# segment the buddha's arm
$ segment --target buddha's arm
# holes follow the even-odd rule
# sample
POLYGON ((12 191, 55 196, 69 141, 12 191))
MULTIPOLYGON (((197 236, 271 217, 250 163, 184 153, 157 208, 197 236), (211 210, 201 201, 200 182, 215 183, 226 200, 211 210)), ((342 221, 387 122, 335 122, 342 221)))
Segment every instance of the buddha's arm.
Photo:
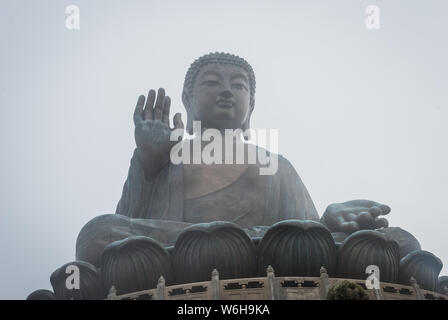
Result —
POLYGON ((155 128, 161 124, 157 123, 147 121, 149 122, 143 123, 138 129, 136 126, 136 141, 139 134, 140 135, 145 135, 149 131, 147 142, 150 140, 152 146, 148 147, 138 143, 134 155, 143 169, 145 177, 148 181, 152 181, 158 174, 169 162, 169 152, 171 147, 166 145, 166 136, 169 140, 169 133, 165 132, 164 128, 155 128))
POLYGON ((76 244, 76 256, 77 260, 85 261, 99 267, 101 255, 106 246, 115 241, 135 236, 144 236, 152 238, 158 241, 162 246, 173 246, 180 232, 192 224, 176 221, 172 221, 152 219, 134 219, 118 214, 107 214, 98 216, 91 220, 83 227, 78 236, 76 244))
MULTIPOLYGON (((309 193, 297 172, 288 160, 279 154, 278 163, 278 168, 277 177, 273 177, 274 185, 278 184, 274 181, 279 181, 278 187, 272 188, 274 189, 270 192, 279 193, 278 197, 279 201, 278 205, 273 207, 278 207, 278 215, 275 219, 278 221, 290 219, 309 220, 319 221, 319 216, 309 193)), ((276 199, 277 195, 274 195, 272 198, 276 199)))

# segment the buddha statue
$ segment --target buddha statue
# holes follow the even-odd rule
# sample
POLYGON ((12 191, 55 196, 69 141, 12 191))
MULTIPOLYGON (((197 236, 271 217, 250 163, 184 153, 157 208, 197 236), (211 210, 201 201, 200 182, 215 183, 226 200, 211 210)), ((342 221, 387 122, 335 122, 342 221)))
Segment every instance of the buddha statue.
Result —
MULTIPOLYGON (((76 259, 90 275, 95 268, 101 268, 102 280, 106 287, 121 285, 121 292, 137 291, 154 285, 162 273, 168 283, 182 283, 202 280, 197 274, 209 274, 216 265, 221 263, 220 275, 235 276, 255 276, 272 264, 277 272, 289 275, 299 271, 301 276, 319 274, 320 267, 325 265, 331 275, 343 274, 347 277, 365 271, 353 270, 351 259, 383 259, 389 281, 397 281, 400 259, 421 249, 417 240, 405 230, 388 227, 388 221, 383 217, 391 211, 390 206, 369 200, 354 200, 329 205, 320 218, 304 183, 286 158, 247 141, 252 113, 255 107, 255 73, 247 61, 235 55, 224 53, 210 53, 194 61, 187 72, 183 86, 182 99, 187 114, 186 131, 191 138, 172 139, 173 131, 183 132, 184 126, 180 112, 174 115, 172 128, 170 124, 170 99, 162 88, 139 97, 134 111, 135 137, 136 147, 132 156, 129 170, 115 214, 100 215, 88 222, 79 233, 76 245, 76 259), (225 131, 231 129, 244 134, 220 141, 224 150, 233 149, 232 160, 237 156, 235 145, 243 141, 243 162, 238 164, 234 161, 208 164, 194 162, 172 163, 172 152, 175 145, 199 146, 198 152, 203 152, 207 145, 201 138, 201 133, 211 129, 225 136, 225 131), (249 153, 262 151, 272 161, 277 161, 275 173, 266 175, 260 174, 261 163, 247 161, 249 153), (146 270, 141 274, 149 275, 149 270, 155 270, 153 278, 142 286, 137 275, 140 267, 146 270), (343 258, 342 263, 336 264, 338 254, 343 258), (200 123, 200 130, 195 133, 195 123, 200 123)), ((441 266, 436 257, 424 255, 432 261, 428 269, 432 276, 429 286, 436 280, 441 266)), ((60 271, 52 275, 52 282, 57 283, 62 275, 60 271)), ((405 275, 414 274, 411 266, 405 275)), ((189 155, 192 160, 195 156, 194 152, 189 155)), ((381 266, 381 262, 372 261, 381 266)))

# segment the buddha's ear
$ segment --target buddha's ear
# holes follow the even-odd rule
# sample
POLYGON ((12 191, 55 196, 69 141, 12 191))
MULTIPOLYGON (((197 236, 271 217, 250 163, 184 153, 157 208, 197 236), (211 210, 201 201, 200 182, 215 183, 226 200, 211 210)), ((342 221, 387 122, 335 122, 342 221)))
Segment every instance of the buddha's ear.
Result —
POLYGON ((185 108, 188 109, 190 108, 190 98, 187 93, 185 89, 182 92, 182 101, 184 105, 185 108))
POLYGON ((194 118, 193 117, 193 113, 191 109, 191 97, 187 92, 186 90, 183 90, 182 95, 182 101, 186 110, 187 114, 187 121, 186 128, 187 132, 191 135, 193 132, 193 122, 194 118))
POLYGON ((251 136, 250 137, 250 132, 246 132, 247 129, 250 129, 250 121, 251 115, 254 109, 254 105, 253 103, 250 107, 249 113, 246 120, 243 125, 242 127, 244 139, 246 140, 250 140, 251 136))

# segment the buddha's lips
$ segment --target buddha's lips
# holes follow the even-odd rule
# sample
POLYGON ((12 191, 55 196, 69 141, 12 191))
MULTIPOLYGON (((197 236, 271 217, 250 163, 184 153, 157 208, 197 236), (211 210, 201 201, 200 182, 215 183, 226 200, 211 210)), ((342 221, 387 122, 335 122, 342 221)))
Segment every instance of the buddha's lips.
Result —
POLYGON ((222 108, 229 109, 233 107, 234 103, 230 101, 222 100, 218 100, 216 104, 217 106, 222 108))

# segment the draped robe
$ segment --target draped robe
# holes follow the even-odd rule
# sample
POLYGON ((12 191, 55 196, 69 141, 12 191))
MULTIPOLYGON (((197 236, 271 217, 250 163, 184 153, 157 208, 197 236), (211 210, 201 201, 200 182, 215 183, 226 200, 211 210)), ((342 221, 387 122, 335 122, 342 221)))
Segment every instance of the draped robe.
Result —
POLYGON ((311 198, 301 179, 289 161, 278 154, 278 171, 272 175, 259 175, 259 165, 249 165, 245 172, 235 181, 220 189, 193 199, 184 199, 183 164, 176 165, 171 162, 164 167, 155 179, 148 181, 145 177, 143 169, 137 157, 135 149, 121 197, 117 206, 115 215, 104 215, 96 217, 84 226, 77 239, 76 251, 77 259, 87 261, 97 265, 100 254, 107 244, 133 235, 144 235, 155 239, 165 246, 172 246, 180 232, 190 225, 201 222, 222 221, 230 221, 240 225, 250 237, 261 237, 270 225, 282 220, 294 219, 319 221, 319 217, 311 198))

